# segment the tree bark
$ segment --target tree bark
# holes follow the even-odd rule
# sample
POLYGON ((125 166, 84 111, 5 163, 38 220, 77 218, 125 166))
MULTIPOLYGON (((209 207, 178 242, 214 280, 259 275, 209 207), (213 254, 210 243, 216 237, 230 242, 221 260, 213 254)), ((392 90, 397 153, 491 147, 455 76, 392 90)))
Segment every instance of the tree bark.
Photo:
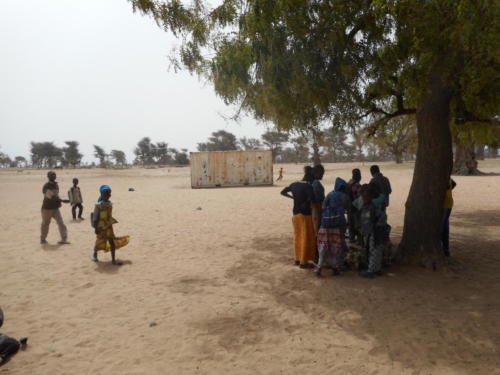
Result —
POLYGON ((430 77, 426 92, 417 111, 418 146, 412 183, 406 205, 402 240, 400 244, 401 254, 404 260, 436 269, 444 263, 444 255, 442 250, 440 238, 444 196, 447 188, 452 167, 452 139, 449 125, 450 103, 452 93, 441 80, 437 69, 430 77))

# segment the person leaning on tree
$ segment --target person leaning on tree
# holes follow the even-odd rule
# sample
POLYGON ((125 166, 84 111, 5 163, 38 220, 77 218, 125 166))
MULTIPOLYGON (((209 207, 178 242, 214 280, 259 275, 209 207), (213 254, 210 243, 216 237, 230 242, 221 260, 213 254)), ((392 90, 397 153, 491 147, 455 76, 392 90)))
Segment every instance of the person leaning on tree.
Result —
POLYGON ((47 244, 47 240, 46 240, 49 230, 51 219, 54 218, 58 226, 61 239, 58 243, 61 244, 68 244, 67 237, 67 229, 62 217, 60 210, 59 210, 63 203, 69 203, 69 200, 62 200, 59 196, 59 187, 56 181, 56 173, 50 170, 47 175, 49 181, 43 185, 42 192, 44 197, 41 210, 42 221, 40 243, 43 244, 47 244))
POLYGON ((450 178, 448 186, 445 194, 445 198, 443 204, 443 214, 441 226, 441 239, 443 251, 445 256, 450 257, 449 244, 449 220, 454 203, 452 191, 456 186, 456 182, 450 178))

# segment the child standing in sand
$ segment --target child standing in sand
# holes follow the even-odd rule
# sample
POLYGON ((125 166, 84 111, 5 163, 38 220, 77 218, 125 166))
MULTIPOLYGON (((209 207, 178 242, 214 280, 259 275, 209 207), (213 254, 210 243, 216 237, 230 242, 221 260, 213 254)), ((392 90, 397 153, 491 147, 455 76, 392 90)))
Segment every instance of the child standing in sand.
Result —
POLYGON ((122 265, 123 263, 115 259, 115 253, 116 249, 126 246, 129 242, 129 236, 115 237, 113 229, 113 225, 119 222, 112 217, 112 204, 110 200, 111 194, 111 188, 107 185, 100 186, 100 197, 92 215, 92 226, 95 228, 96 240, 93 257, 91 259, 96 262, 98 261, 97 252, 100 250, 106 252, 111 251, 112 264, 117 265, 122 265))
POLYGON ((73 220, 77 219, 76 213, 77 207, 79 211, 78 214, 78 218, 79 220, 83 220, 82 215, 83 209, 83 205, 82 207, 83 200, 81 192, 79 185, 78 187, 79 182, 78 178, 74 178, 73 181, 73 185, 68 192, 68 196, 70 203, 72 207, 72 214, 73 220))

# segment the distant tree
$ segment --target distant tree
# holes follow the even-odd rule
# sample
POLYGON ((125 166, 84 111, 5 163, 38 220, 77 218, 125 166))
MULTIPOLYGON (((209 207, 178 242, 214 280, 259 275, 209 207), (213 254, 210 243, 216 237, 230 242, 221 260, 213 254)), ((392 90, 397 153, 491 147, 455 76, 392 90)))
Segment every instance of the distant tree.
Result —
POLYGON ((267 147, 272 151, 273 162, 275 161, 277 156, 281 151, 283 146, 289 140, 289 135, 285 133, 277 131, 269 130, 263 134, 262 137, 263 144, 267 147))
POLYGON ((110 154, 110 157, 114 160, 114 164, 118 166, 124 166, 127 164, 125 151, 124 152, 120 150, 112 150, 110 154))
POLYGON ((310 153, 309 140, 305 135, 300 135, 290 139, 290 144, 291 142, 295 155, 294 162, 310 162, 310 153))
POLYGON ((154 157, 153 146, 149 137, 144 137, 138 142, 137 147, 133 150, 136 157, 134 161, 135 164, 146 165, 150 165, 154 164, 154 157))
POLYGON ((63 154, 63 161, 64 165, 70 165, 74 167, 81 164, 80 163, 83 156, 79 151, 78 146, 79 148, 79 142, 75 141, 67 141, 65 142, 66 146, 62 148, 63 154))
POLYGON ((354 161, 354 148, 348 141, 348 133, 342 129, 336 127, 332 127, 323 131, 320 145, 322 146, 324 155, 323 158, 326 162, 331 162, 354 161))
POLYGON ((353 154, 355 161, 361 162, 364 161, 364 156, 363 149, 366 142, 366 135, 364 130, 362 129, 357 129, 353 128, 351 132, 351 135, 352 139, 351 144, 350 144, 353 149, 353 154))
MULTIPOLYGON (((376 128, 374 136, 375 142, 378 146, 382 154, 386 151, 393 155, 394 159, 398 164, 403 162, 404 155, 414 149, 417 143, 417 135, 416 122, 414 116, 402 116, 379 122, 379 126, 376 128)), ((383 159, 383 155, 379 156, 383 159)))
POLYGON ((8 168, 11 166, 12 162, 11 158, 6 154, 2 152, 0 152, 0 167, 4 168, 8 168))
POLYGON ((18 168, 22 168, 27 167, 27 161, 25 157, 21 156, 16 156, 14 159, 15 167, 18 168))
POLYGON ((94 145, 94 157, 98 159, 99 161, 99 166, 102 167, 106 167, 108 164, 108 155, 103 148, 97 145, 94 145))
POLYGON ((154 164, 161 165, 166 165, 171 163, 172 162, 171 149, 168 148, 168 144, 164 142, 159 142, 155 144, 151 143, 151 152, 154 164))
POLYGON ((491 158, 497 158, 498 156, 498 151, 500 144, 500 140, 497 142, 493 142, 488 145, 488 157, 491 158))
POLYGON ((212 133, 207 142, 203 143, 198 143, 198 151, 225 151, 238 150, 238 143, 235 135, 231 133, 224 130, 220 130, 212 133))
POLYGON ((52 142, 31 142, 31 150, 30 148, 32 162, 33 166, 39 168, 45 167, 47 168, 51 168, 55 167, 58 163, 62 163, 63 151, 59 148, 52 142))
POLYGON ((452 124, 451 128, 453 136, 454 148, 455 148, 453 166, 453 173, 457 174, 468 175, 481 174, 477 167, 477 157, 475 148, 477 144, 490 144, 500 141, 500 122, 493 120, 491 122, 473 123, 475 122, 467 123, 452 124))
POLYGON ((178 149, 173 148, 169 151, 174 155, 173 158, 175 164, 180 165, 188 165, 189 163, 188 150, 186 149, 181 149, 181 151, 176 150, 178 149))
POLYGON ((262 144, 260 140, 255 138, 251 138, 243 137, 239 139, 239 143, 242 149, 245 150, 258 150, 262 148, 262 144))

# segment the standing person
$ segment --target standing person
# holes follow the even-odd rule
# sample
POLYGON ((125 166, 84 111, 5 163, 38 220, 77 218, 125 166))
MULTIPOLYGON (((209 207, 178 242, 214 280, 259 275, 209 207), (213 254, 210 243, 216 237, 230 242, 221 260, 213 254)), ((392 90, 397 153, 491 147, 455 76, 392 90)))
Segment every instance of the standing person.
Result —
POLYGON ((323 165, 315 165, 312 171, 314 179, 311 185, 313 189, 314 196, 311 208, 312 208, 312 217, 314 229, 317 234, 320 226, 321 217, 322 213, 322 205, 325 198, 325 191, 321 181, 324 175, 325 171, 323 165))
POLYGON ((42 192, 44 197, 41 210, 42 221, 40 243, 43 244, 47 244, 47 240, 46 240, 49 230, 51 219, 54 218, 58 226, 61 239, 58 243, 61 244, 68 244, 67 237, 67 228, 64 223, 62 216, 59 209, 62 205, 62 203, 68 203, 68 200, 62 200, 59 196, 59 187, 56 181, 57 176, 55 172, 49 171, 47 175, 49 181, 43 185, 42 192))
POLYGON ((370 183, 375 185, 378 191, 378 193, 383 195, 383 209, 385 210, 389 205, 389 197, 392 192, 392 190, 389 179, 387 177, 383 176, 378 165, 371 165, 370 170, 372 177, 370 183))
POLYGON ((449 244, 449 220, 454 203, 452 191, 456 186, 456 182, 450 178, 448 186, 445 194, 445 198, 443 204, 443 215, 441 227, 441 239, 443 251, 445 256, 450 257, 449 244))
POLYGON ((115 251, 120 248, 126 246, 129 242, 129 236, 116 237, 113 230, 113 225, 119 222, 112 217, 112 204, 110 200, 111 194, 111 188, 107 185, 102 185, 100 188, 100 197, 92 215, 92 225, 95 229, 96 239, 92 261, 98 262, 97 252, 100 250, 106 252, 111 251, 112 264, 117 265, 122 265, 123 263, 115 259, 115 251))
POLYGON ((383 247, 386 239, 387 223, 387 216, 381 206, 373 202, 373 198, 378 194, 374 190, 374 186, 363 185, 361 189, 361 195, 363 204, 360 210, 361 216, 361 233, 363 237, 363 242, 368 258, 368 270, 359 273, 361 277, 372 278, 376 275, 380 274, 382 269, 383 247))
POLYGON ((314 230, 311 214, 311 204, 314 198, 314 193, 311 184, 314 178, 310 170, 305 168, 305 174, 301 182, 295 182, 281 191, 281 195, 293 199, 293 215, 292 220, 294 231, 295 264, 303 268, 309 268, 309 262, 313 260, 315 256, 316 244, 316 234, 314 230))
POLYGON ((282 167, 279 170, 279 175, 276 181, 281 181, 283 178, 283 173, 284 171, 282 167))
POLYGON ((348 217, 349 239, 351 243, 355 243, 357 238, 359 243, 359 239, 360 235, 358 230, 359 218, 359 212, 353 203, 360 195, 361 181, 361 174, 360 170, 356 168, 352 170, 352 177, 347 186, 347 190, 349 197, 350 203, 347 212, 348 217))
POLYGON ((347 247, 345 243, 345 239, 344 235, 346 224, 342 193, 334 190, 327 195, 323 203, 323 213, 320 228, 317 236, 318 258, 318 263, 315 272, 318 277, 321 277, 321 269, 331 266, 333 275, 338 275, 343 262, 343 258, 347 247))
POLYGON ((74 178, 73 181, 73 185, 68 192, 68 196, 70 203, 72 207, 72 214, 73 220, 77 220, 76 211, 77 207, 79 211, 78 214, 78 218, 79 220, 83 220, 82 215, 83 209, 83 205, 82 207, 83 200, 81 192, 79 185, 78 187, 79 182, 78 178, 74 178))

